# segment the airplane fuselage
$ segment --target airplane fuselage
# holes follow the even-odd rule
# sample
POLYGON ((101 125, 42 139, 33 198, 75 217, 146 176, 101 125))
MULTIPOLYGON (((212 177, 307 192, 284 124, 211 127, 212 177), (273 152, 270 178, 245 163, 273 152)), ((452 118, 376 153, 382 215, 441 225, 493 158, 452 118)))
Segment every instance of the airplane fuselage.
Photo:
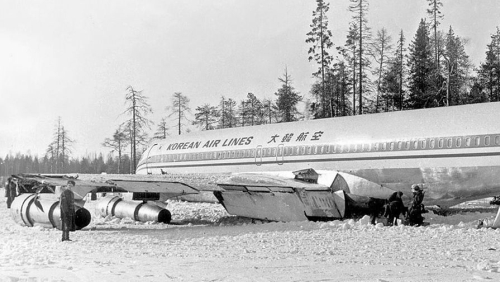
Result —
POLYGON ((411 184, 422 183, 426 190, 426 203, 448 206, 465 201, 500 194, 500 127, 497 120, 500 110, 500 102, 470 105, 334 118, 207 131, 169 137, 162 140, 154 140, 144 153, 137 167, 137 174, 233 173, 248 172, 292 171, 308 168, 343 172, 354 175, 396 191, 400 190, 409 195, 411 184))

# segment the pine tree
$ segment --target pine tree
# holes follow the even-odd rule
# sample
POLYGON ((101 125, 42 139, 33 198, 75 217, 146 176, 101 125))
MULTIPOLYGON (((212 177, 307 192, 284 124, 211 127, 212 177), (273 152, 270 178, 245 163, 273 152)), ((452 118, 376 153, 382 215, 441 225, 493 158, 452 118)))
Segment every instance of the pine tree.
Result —
POLYGON ((128 114, 131 118, 120 125, 128 132, 130 140, 131 151, 130 155, 132 160, 131 165, 131 172, 135 172, 135 168, 137 164, 138 153, 137 152, 137 148, 140 144, 144 144, 147 137, 145 130, 146 127, 150 128, 151 121, 146 117, 148 113, 152 113, 152 109, 147 101, 147 97, 142 94, 142 91, 135 90, 131 85, 126 88, 127 92, 125 97, 127 106, 127 108, 124 113, 128 114))
POLYGON ((352 115, 356 115, 356 94, 357 74, 356 76, 358 66, 357 55, 357 42, 359 42, 359 29, 356 23, 350 23, 349 29, 345 46, 345 49, 340 49, 343 54, 350 67, 351 78, 350 79, 350 83, 352 86, 352 115))
POLYGON ((423 108, 436 106, 435 100, 437 95, 433 92, 432 81, 432 63, 433 65, 431 46, 429 42, 429 34, 426 22, 422 19, 417 30, 415 37, 410 47, 410 51, 408 63, 409 65, 409 98, 408 103, 410 108, 423 108))
POLYGON ((166 118, 162 118, 160 122, 159 122, 157 126, 157 130, 154 136, 156 138, 162 139, 166 139, 168 133, 167 133, 169 129, 166 118))
MULTIPOLYGON (((391 36, 387 34, 387 30, 383 27, 381 30, 377 31, 377 35, 373 43, 373 50, 372 55, 374 59, 378 66, 375 70, 374 74, 377 78, 376 101, 375 112, 378 112, 382 80, 383 75, 387 72, 386 66, 387 66, 390 59, 389 54, 392 49, 391 40, 392 40, 391 36)), ((388 99, 386 98, 387 103, 386 106, 386 112, 388 109, 388 99)))
POLYGON ((491 36, 491 42, 487 46, 486 57, 485 62, 481 64, 479 68, 478 73, 479 82, 489 98, 490 101, 500 101, 500 30, 497 26, 496 33, 491 36))
POLYGON ((328 49, 330 49, 333 45, 331 40, 332 34, 328 27, 328 20, 327 13, 329 9, 329 3, 326 3, 322 0, 316 0, 317 4, 317 8, 313 13, 313 18, 312 23, 310 26, 312 29, 307 35, 306 43, 311 43, 312 45, 308 50, 309 58, 308 56, 309 61, 315 60, 318 63, 319 67, 317 72, 313 73, 314 76, 320 78, 322 87, 321 95, 322 117, 326 116, 326 100, 325 77, 333 57, 329 53, 328 49))
POLYGON ((358 100, 358 113, 363 115, 363 104, 364 84, 368 79, 368 78, 365 72, 369 67, 370 62, 366 56, 370 53, 369 47, 371 37, 370 30, 367 25, 368 0, 350 0, 351 3, 349 7, 349 11, 353 12, 353 17, 352 24, 358 28, 358 32, 356 37, 358 41, 355 44, 357 45, 358 57, 358 65, 359 69, 358 74, 359 84, 358 91, 359 95, 358 100))
POLYGON ((121 126, 117 129, 116 129, 112 137, 113 138, 106 138, 102 144, 102 146, 107 147, 111 149, 111 152, 116 152, 118 153, 117 164, 117 172, 119 175, 122 170, 122 156, 125 149, 127 145, 128 139, 127 135, 124 131, 124 130, 121 126))
POLYGON ((285 72, 279 80, 282 84, 281 88, 274 94, 277 96, 276 106, 279 114, 281 118, 281 122, 289 122, 297 120, 297 112, 298 112, 296 107, 298 102, 302 100, 302 98, 294 89, 292 85, 292 81, 291 77, 288 73, 287 69, 285 67, 285 72))
POLYGON ((230 98, 226 100, 223 96, 221 102, 220 124, 220 128, 230 128, 237 127, 238 123, 238 120, 236 106, 236 101, 230 98))
POLYGON ((175 92, 172 97, 172 105, 173 106, 169 107, 172 112, 168 117, 175 116, 177 121, 178 135, 181 135, 182 131, 182 127, 186 125, 182 122, 187 119, 186 113, 190 113, 189 101, 190 101, 188 97, 184 96, 181 92, 175 92))
POLYGON ((465 92, 464 87, 467 85, 468 79, 467 75, 471 66, 469 59, 466 53, 462 39, 454 34, 452 27, 450 25, 449 31, 446 37, 445 50, 442 55, 444 59, 446 74, 446 105, 459 104, 465 103, 461 97, 463 92, 465 92))
POLYGON ((64 172, 66 163, 68 162, 71 151, 70 147, 74 141, 70 138, 67 131, 62 124, 61 117, 58 117, 55 128, 53 136, 53 141, 49 145, 46 151, 46 155, 50 161, 50 165, 51 167, 50 172, 57 173, 64 172))
POLYGON ((254 125, 261 124, 263 123, 262 119, 263 105, 261 101, 252 93, 248 93, 247 95, 247 99, 243 101, 243 109, 242 113, 243 117, 243 123, 253 126, 254 125))
POLYGON ((435 75, 439 75, 440 63, 440 38, 438 32, 438 28, 440 21, 444 18, 441 12, 441 8, 443 7, 441 0, 427 0, 429 8, 427 10, 430 20, 430 27, 432 28, 433 32, 434 57, 434 61, 435 67, 433 68, 439 72, 435 75))
POLYGON ((196 108, 195 119, 195 121, 193 121, 193 125, 197 125, 204 130, 213 130, 218 120, 219 114, 218 109, 214 106, 210 106, 209 104, 205 104, 202 106, 200 106, 196 108))

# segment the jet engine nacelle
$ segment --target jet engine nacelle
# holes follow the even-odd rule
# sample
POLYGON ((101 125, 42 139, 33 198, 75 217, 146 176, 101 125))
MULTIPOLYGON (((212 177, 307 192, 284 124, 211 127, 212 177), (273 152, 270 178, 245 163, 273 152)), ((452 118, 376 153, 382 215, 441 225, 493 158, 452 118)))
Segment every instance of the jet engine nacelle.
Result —
POLYGON ((149 204, 142 202, 130 201, 126 201, 117 196, 112 197, 105 197, 99 201, 96 208, 99 213, 104 216, 111 215, 120 218, 130 218, 142 222, 153 221, 165 223, 170 223, 171 219, 171 212, 153 204, 149 204))
MULTIPOLYGON (((11 215, 15 222, 21 225, 30 227, 39 226, 50 228, 56 228, 61 230, 62 225, 60 215, 59 201, 56 199, 39 198, 38 202, 42 208, 35 205, 35 198, 38 194, 26 193, 16 197, 12 203, 10 211, 11 215)), ((75 212, 75 224, 77 231, 87 226, 91 220, 91 213, 86 209, 77 205, 75 212)))

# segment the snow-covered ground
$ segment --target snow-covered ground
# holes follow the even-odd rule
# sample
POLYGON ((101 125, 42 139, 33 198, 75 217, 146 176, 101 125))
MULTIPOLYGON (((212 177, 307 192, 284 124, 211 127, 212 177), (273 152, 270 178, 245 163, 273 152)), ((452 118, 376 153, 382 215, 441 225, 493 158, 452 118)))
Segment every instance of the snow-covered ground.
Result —
MULTIPOLYGON (((171 201, 167 203, 173 215, 174 224, 137 223, 128 219, 104 218, 94 215, 91 224, 82 230, 69 234, 73 242, 61 242, 61 231, 36 227, 32 228, 19 226, 12 220, 4 198, 0 196, 0 281, 244 281, 475 281, 479 280, 500 281, 500 230, 475 228, 479 219, 492 219, 497 211, 460 213, 446 217, 429 213, 425 215, 430 225, 425 227, 398 226, 394 227, 373 226, 368 224, 368 219, 325 222, 299 222, 281 223, 257 222, 228 215, 219 204, 171 201)), ((90 201, 85 207, 94 214, 95 203, 90 201)))

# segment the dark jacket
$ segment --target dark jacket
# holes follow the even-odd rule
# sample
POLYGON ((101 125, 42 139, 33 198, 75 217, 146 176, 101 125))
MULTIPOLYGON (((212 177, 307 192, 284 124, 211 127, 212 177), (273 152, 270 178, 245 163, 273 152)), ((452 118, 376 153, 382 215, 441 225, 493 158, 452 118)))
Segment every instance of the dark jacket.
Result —
POLYGON ((67 189, 63 191, 62 190, 60 197, 60 201, 61 221, 63 222, 63 226, 68 226, 70 231, 74 231, 75 229, 75 205, 74 194, 71 190, 67 189))

